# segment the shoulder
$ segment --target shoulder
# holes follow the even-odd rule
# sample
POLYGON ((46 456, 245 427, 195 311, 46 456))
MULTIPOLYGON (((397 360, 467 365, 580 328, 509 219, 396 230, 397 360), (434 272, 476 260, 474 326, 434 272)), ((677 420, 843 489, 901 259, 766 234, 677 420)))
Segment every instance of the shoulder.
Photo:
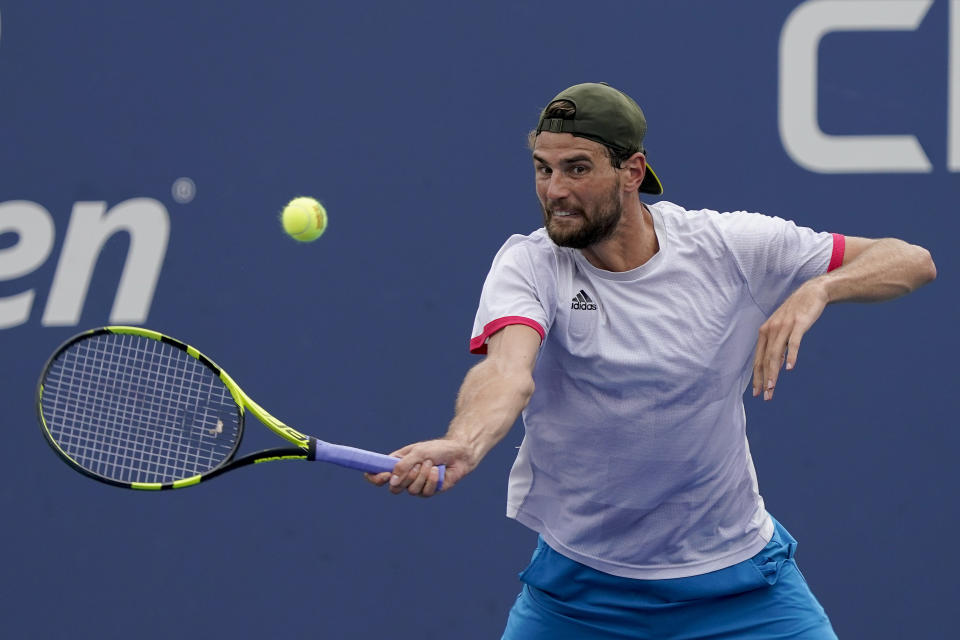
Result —
POLYGON ((659 215, 668 231, 681 234, 685 234, 715 230, 722 226, 722 217, 728 215, 711 209, 688 209, 668 201, 661 201, 647 206, 659 215))
POLYGON ((687 209, 679 205, 666 201, 661 201, 647 206, 660 212, 665 222, 669 222, 676 226, 681 226, 689 228, 701 228, 708 227, 718 229, 723 229, 741 226, 762 225, 771 222, 784 223, 784 220, 759 213, 744 211, 735 211, 723 212, 711 209, 687 209))
POLYGON ((725 218, 728 214, 709 209, 687 209, 671 202, 661 201, 649 206, 654 215, 659 217, 668 243, 681 252, 708 250, 711 255, 722 253, 726 245, 724 236, 725 218))
POLYGON ((574 250, 559 247, 551 241, 544 228, 540 228, 527 235, 515 234, 509 237, 500 248, 494 259, 494 265, 505 262, 528 266, 536 271, 540 271, 545 269, 554 270, 559 262, 572 259, 570 253, 574 250))
POLYGON ((669 202, 664 201, 650 205, 651 210, 656 208, 660 213, 667 228, 678 233, 695 233, 700 236, 712 237, 725 242, 746 236, 763 236, 777 233, 796 226, 793 222, 777 217, 743 210, 723 212, 717 210, 707 209, 690 210, 669 202))

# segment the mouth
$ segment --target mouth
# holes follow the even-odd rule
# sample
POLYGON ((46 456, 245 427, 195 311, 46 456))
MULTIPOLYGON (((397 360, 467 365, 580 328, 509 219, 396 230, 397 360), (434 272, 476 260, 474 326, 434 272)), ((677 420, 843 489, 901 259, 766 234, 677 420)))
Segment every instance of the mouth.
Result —
POLYGON ((566 210, 553 210, 549 213, 551 218, 564 219, 568 219, 583 216, 580 212, 576 211, 566 210))

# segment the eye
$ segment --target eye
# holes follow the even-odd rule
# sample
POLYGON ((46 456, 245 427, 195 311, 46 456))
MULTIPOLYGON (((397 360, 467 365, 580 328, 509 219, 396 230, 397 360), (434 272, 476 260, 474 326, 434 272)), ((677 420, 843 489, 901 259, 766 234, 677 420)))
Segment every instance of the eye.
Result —
POLYGON ((588 168, 584 165, 573 165, 570 170, 573 175, 583 175, 588 172, 588 168))
POLYGON ((541 175, 551 175, 552 171, 548 166, 544 165, 538 165, 536 168, 536 172, 541 175))

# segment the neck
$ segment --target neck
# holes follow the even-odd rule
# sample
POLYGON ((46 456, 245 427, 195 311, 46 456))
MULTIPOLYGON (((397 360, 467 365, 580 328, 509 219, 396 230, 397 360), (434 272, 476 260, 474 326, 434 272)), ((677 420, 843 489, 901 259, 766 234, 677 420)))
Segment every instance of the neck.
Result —
POLYGON ((649 209, 637 198, 625 205, 621 219, 613 233, 610 237, 581 251, 585 258, 595 267, 612 272, 621 272, 630 270, 643 265, 659 251, 659 244, 654 228, 652 215, 649 209))

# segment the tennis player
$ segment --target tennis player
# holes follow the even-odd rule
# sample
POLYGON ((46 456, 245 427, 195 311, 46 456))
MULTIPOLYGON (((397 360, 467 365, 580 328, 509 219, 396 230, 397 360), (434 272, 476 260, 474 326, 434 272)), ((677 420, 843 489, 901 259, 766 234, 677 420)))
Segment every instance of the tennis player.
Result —
POLYGON ((782 371, 794 368, 803 336, 831 301, 879 301, 905 294, 936 278, 936 269, 927 250, 895 239, 868 239, 814 231, 779 218, 744 212, 690 211, 666 201, 645 205, 638 193, 661 195, 661 182, 645 159, 646 118, 634 100, 606 84, 579 84, 559 93, 544 110, 530 140, 544 228, 509 238, 496 255, 482 291, 470 348, 486 357, 466 374, 446 437, 400 448, 394 472, 367 477, 397 493, 431 496, 436 492, 437 464, 447 464, 444 492, 454 487, 509 430, 522 410, 526 433, 510 475, 507 514, 540 534, 533 560, 521 575, 523 587, 509 616, 503 638, 511 640, 559 639, 836 638, 828 619, 802 577, 794 560, 796 541, 767 511, 760 495, 746 437, 743 393, 752 382, 752 395, 772 399, 782 371))

